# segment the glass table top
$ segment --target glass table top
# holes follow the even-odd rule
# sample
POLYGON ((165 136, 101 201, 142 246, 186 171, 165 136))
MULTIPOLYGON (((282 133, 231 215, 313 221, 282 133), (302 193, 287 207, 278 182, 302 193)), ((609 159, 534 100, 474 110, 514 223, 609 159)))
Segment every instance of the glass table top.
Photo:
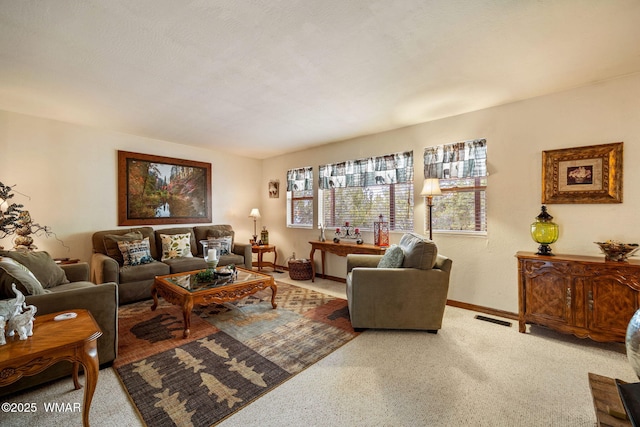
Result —
POLYGON ((266 275, 242 269, 236 269, 235 274, 224 275, 217 273, 214 279, 203 281, 198 279, 197 274, 199 272, 193 272, 162 278, 167 282, 179 286, 188 291, 193 292, 209 289, 222 287, 228 285, 237 284, 263 278, 266 275))

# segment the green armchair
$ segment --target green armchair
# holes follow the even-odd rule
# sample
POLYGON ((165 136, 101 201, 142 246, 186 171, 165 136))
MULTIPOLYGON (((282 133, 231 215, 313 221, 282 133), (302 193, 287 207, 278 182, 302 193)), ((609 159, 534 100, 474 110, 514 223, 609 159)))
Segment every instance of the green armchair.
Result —
POLYGON ((398 245, 402 250, 402 265, 393 268, 377 267, 384 255, 369 255, 351 254, 347 256, 347 277, 346 290, 350 317, 352 325, 355 329, 373 328, 386 329, 407 329, 426 330, 435 334, 441 328, 447 297, 452 260, 442 255, 438 255, 436 245, 425 237, 412 233, 407 233, 401 239, 398 245))

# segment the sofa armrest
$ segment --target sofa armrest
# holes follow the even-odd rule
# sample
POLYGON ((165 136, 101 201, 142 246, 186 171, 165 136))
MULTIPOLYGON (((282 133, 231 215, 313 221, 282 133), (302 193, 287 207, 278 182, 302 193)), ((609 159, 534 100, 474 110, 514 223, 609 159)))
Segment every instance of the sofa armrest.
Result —
POLYGON ((250 270, 252 269, 252 248, 251 244, 239 243, 234 243, 232 250, 233 253, 243 256, 245 261, 244 268, 250 270))
POLYGON ((354 254, 347 254, 347 273, 351 272, 353 268, 359 267, 376 268, 379 262, 383 255, 354 254))
POLYGON ((89 264, 85 262, 79 262, 81 263, 69 264, 65 264, 59 265, 64 271, 67 278, 70 282, 89 281, 90 275, 90 271, 89 264))
POLYGON ((87 309, 95 319, 103 334, 98 340, 98 348, 100 356, 100 364, 108 363, 114 360, 117 354, 118 320, 118 298, 117 285, 113 283, 105 283, 100 285, 86 286, 78 288, 71 288, 44 294, 27 296, 26 303, 37 306, 37 316, 63 311, 71 311, 75 309, 87 309))
POLYGON ((91 281, 97 284, 105 283, 109 282, 120 283, 119 278, 119 273, 120 267, 117 261, 107 255, 100 253, 93 253, 91 260, 91 281))

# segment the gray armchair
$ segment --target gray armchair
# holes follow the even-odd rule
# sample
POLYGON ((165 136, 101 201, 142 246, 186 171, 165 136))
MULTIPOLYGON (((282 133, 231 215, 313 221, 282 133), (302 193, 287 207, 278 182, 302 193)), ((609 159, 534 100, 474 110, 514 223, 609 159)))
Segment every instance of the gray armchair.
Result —
POLYGON ((347 256, 347 297, 352 326, 356 329, 370 328, 391 329, 409 329, 426 330, 435 334, 441 328, 447 297, 452 260, 437 253, 437 246, 425 237, 410 232, 403 236, 398 245, 402 249, 403 257, 401 266, 396 268, 379 268, 378 265, 383 255, 366 255, 352 254, 347 256))

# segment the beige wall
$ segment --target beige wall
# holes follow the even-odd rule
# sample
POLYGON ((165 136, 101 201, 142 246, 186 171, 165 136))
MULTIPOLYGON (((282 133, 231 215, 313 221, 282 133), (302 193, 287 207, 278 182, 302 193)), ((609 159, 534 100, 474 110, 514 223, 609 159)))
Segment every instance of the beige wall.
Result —
MULTIPOLYGON (((640 211, 640 174, 637 167, 640 163, 640 74, 591 86, 400 129, 395 131, 358 138, 267 160, 263 162, 263 180, 278 178, 284 184, 287 169, 312 165, 316 175, 319 164, 407 150, 414 150, 415 181, 423 180, 423 151, 425 147, 476 138, 486 138, 488 143, 488 233, 486 237, 435 234, 434 238, 441 252, 452 258, 454 262, 449 299, 517 313, 517 270, 514 255, 517 251, 536 251, 537 245, 530 239, 529 226, 541 209, 541 151, 624 141, 624 204, 548 205, 549 210, 561 228, 559 241, 553 245, 553 252, 599 256, 599 249, 591 242, 613 239, 640 243, 640 229, 637 218, 640 211)), ((284 260, 295 251, 297 257, 308 257, 309 247, 308 240, 318 238, 318 230, 286 229, 285 224, 285 184, 280 199, 270 199, 262 192, 263 224, 268 225, 271 242, 278 246, 280 260, 284 260)), ((346 267, 345 258, 327 255, 328 274, 344 278, 346 267)), ((415 232, 424 233, 425 208, 423 198, 415 196, 415 232)), ((392 241, 397 243, 401 234, 391 234, 392 241)), ((371 242, 373 236, 367 235, 364 240, 371 242)), ((317 265, 320 258, 316 253, 317 265)))
MULTIPOLYGON (((53 238, 37 237, 34 242, 40 249, 49 251, 55 257, 76 257, 88 262, 91 254, 91 235, 94 231, 119 228, 117 224, 117 151, 120 150, 207 162, 212 163, 212 210, 213 224, 233 224, 239 239, 248 242, 253 230, 248 214, 257 202, 261 177, 261 161, 174 143, 32 117, 0 111, 0 181, 7 185, 17 184, 15 189, 31 198, 16 195, 14 201, 25 205, 35 222, 49 226, 70 249, 66 249, 53 238)), ((0 241, 7 248, 13 247, 9 238, 0 241)))
MULTIPOLYGON (((213 223, 232 223, 240 240, 247 241, 252 233, 253 223, 247 216, 252 207, 259 207, 263 216, 257 224, 269 227, 270 242, 278 246, 278 264, 284 264, 294 251, 297 257, 308 257, 310 240, 318 237, 318 230, 286 229, 286 170, 302 166, 313 166, 316 175, 318 164, 407 150, 414 150, 416 182, 422 179, 422 155, 424 147, 476 138, 487 138, 490 175, 488 193, 488 236, 480 237, 434 234, 440 251, 455 260, 449 297, 455 300, 513 312, 517 311, 516 264, 514 254, 520 250, 535 250, 536 246, 529 236, 528 227, 540 210, 541 151, 545 150, 624 141, 624 203, 609 205, 549 205, 549 210, 561 227, 560 240, 552 246, 555 253, 598 255, 598 248, 591 242, 609 239, 640 242, 637 214, 640 210, 640 178, 637 166, 640 162, 640 74, 591 86, 360 138, 349 140, 260 161, 187 146, 0 111, 0 180, 32 198, 16 197, 27 206, 36 221, 50 226, 71 249, 69 253, 53 239, 38 238, 35 244, 57 256, 90 258, 90 234, 97 230, 117 228, 117 150, 123 150, 211 162, 213 173, 213 223), (280 179, 280 198, 269 199, 267 185, 270 179, 280 179)), ((344 258, 327 255, 327 273, 344 278, 346 265, 344 258)), ((415 232, 424 233, 424 200, 415 196, 415 232)), ((392 241, 397 243, 401 234, 391 234, 392 241)), ((369 233, 364 240, 371 242, 373 237, 369 233)), ((1 244, 12 246, 6 239, 1 244)))

